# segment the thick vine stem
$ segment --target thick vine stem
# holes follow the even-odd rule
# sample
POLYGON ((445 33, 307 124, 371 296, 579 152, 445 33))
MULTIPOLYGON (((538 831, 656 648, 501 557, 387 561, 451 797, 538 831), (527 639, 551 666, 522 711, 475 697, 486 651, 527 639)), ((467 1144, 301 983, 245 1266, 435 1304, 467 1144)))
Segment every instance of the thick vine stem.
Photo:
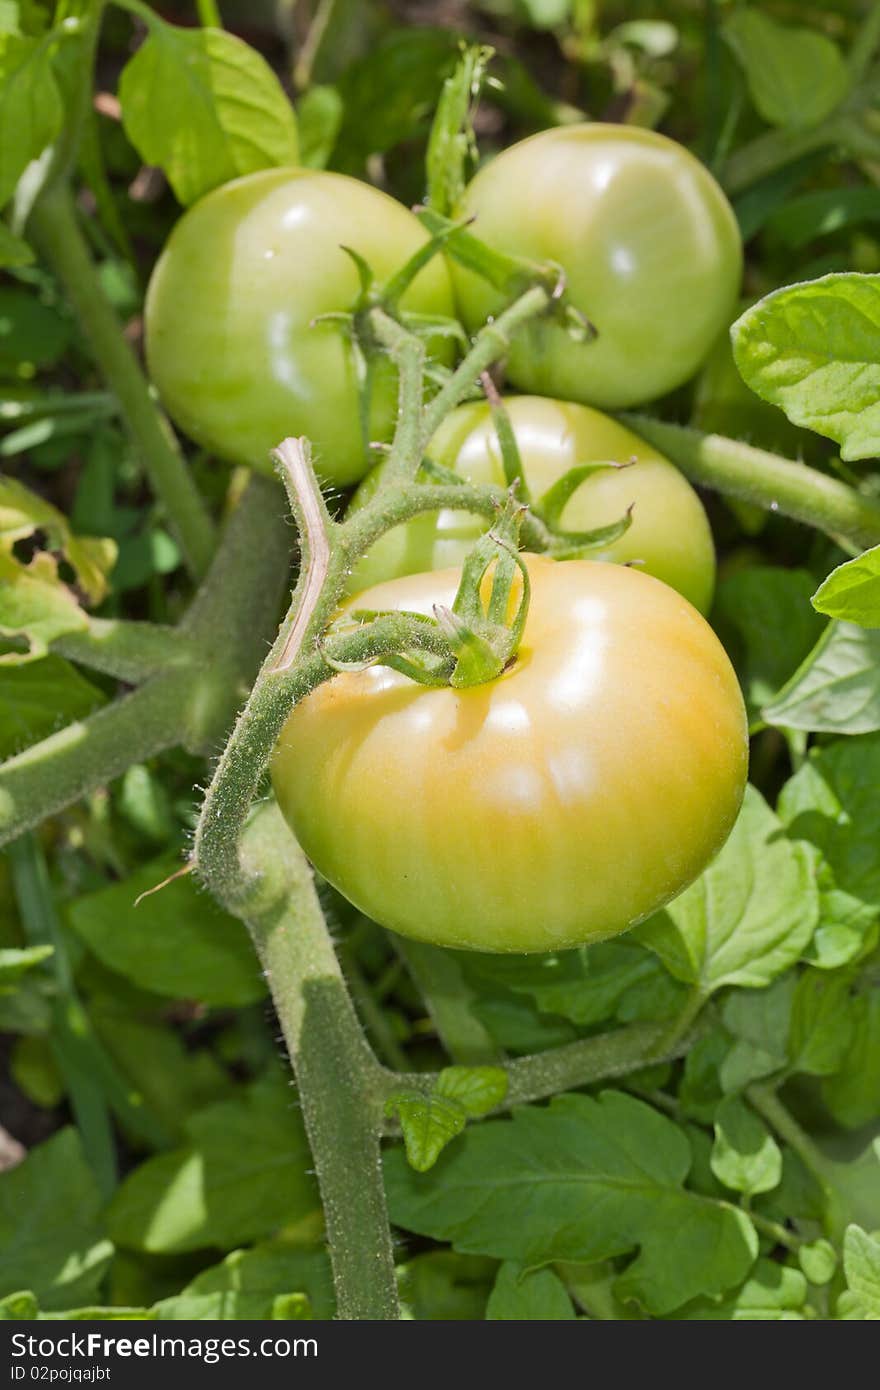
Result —
POLYGON ((79 226, 74 202, 67 187, 59 182, 38 200, 28 220, 28 235, 60 279, 81 324, 102 375, 118 399, 125 421, 138 449, 152 487, 162 503, 191 573, 198 579, 206 573, 214 548, 214 527, 169 425, 152 398, 145 378, 121 330, 116 314, 106 297, 79 226))
MULTIPOLYGON (((535 1102, 562 1092, 622 1077, 649 1064, 674 1060, 685 1055, 698 1035, 691 1031, 663 1047, 668 1025, 645 1023, 631 1025, 603 1034, 554 1047, 544 1052, 506 1061, 495 1061, 508 1075, 508 1092, 498 1109, 501 1113, 512 1106, 535 1102)), ((437 1073, 399 1073, 384 1071, 386 1095, 408 1088, 430 1094, 437 1082, 437 1073)))
POLYGON ((189 700, 191 679, 189 672, 180 669, 148 681, 136 691, 108 705, 85 720, 75 722, 0 765, 0 846, 121 774, 132 763, 142 761, 178 743, 181 707, 189 700))
MULTIPOLYGON (((449 498, 462 509, 494 514, 498 490, 482 490, 470 487, 380 488, 377 496, 349 521, 340 525, 330 518, 311 465, 308 440, 287 439, 274 452, 288 494, 300 540, 301 560, 299 578, 285 619, 219 762, 207 792, 196 833, 194 862, 207 885, 231 911, 248 898, 249 887, 242 874, 238 850, 240 836, 276 740, 294 703, 332 672, 315 663, 315 649, 336 608, 353 564, 377 536, 419 512, 437 509, 449 498)), ((527 291, 478 334, 461 364, 429 405, 423 408, 419 360, 413 354, 412 369, 400 374, 400 410, 393 452, 403 476, 415 477, 425 447, 444 415, 466 395, 481 372, 505 350, 518 326, 550 307, 551 295, 537 286, 527 291)), ((386 329, 384 310, 376 326, 380 333, 386 329)))
POLYGON ((289 539, 280 490, 269 480, 254 475, 230 519, 207 580, 179 629, 155 629, 138 656, 133 646, 137 624, 91 623, 88 632, 59 640, 52 648, 126 681, 145 681, 139 688, 83 720, 70 725, 0 765, 0 845, 112 780, 132 764, 181 743, 193 750, 211 750, 228 727, 274 627, 289 562, 289 539))
POLYGON ((806 523, 835 539, 842 538, 864 549, 880 543, 880 504, 844 483, 804 465, 736 440, 634 414, 624 414, 619 418, 674 462, 691 481, 806 523))
POLYGON ((240 843, 242 868, 253 889, 242 911, 268 980, 297 1081, 302 1111, 319 1182, 337 1298, 337 1318, 347 1320, 384 1320, 400 1318, 389 1224, 381 1171, 379 1139, 385 1090, 382 1073, 369 1048, 356 1018, 326 926, 308 863, 274 805, 266 803, 254 813, 240 843))
POLYGON ((51 645, 52 652, 90 668, 131 684, 138 684, 170 666, 192 661, 194 654, 192 645, 180 630, 172 627, 144 622, 90 618, 86 629, 81 632, 73 632, 57 639, 51 645))

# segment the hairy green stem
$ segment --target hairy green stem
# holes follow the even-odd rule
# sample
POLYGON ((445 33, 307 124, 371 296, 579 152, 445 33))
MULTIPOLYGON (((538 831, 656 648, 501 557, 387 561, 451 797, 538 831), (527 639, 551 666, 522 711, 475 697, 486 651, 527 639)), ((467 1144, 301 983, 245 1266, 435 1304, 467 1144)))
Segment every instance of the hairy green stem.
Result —
POLYGON ((120 774, 128 767, 180 742, 192 750, 210 751, 227 730, 274 628, 289 561, 288 536, 281 491, 270 480, 252 477, 226 528, 208 578, 177 633, 161 628, 143 645, 141 669, 133 645, 135 624, 99 625, 81 638, 89 652, 76 651, 69 639, 54 648, 127 680, 149 678, 135 691, 0 764, 0 845, 34 826, 120 774), (159 657, 174 646, 176 659, 165 663, 159 657), (104 639, 111 654, 97 652, 104 639))
POLYGON ((845 484, 810 467, 730 438, 636 415, 623 414, 623 421, 671 460, 692 481, 812 526, 835 539, 843 538, 864 549, 880 543, 880 503, 845 484))
POLYGON ((132 693, 108 705, 86 719, 70 725, 0 765, 0 846, 121 774, 132 763, 141 762, 178 742, 181 707, 188 703, 191 681, 188 672, 179 671, 151 679, 132 693))
POLYGON ((198 579, 206 573, 214 547, 214 527, 168 423, 151 396, 147 382, 121 330, 116 314, 106 297, 80 228, 72 196, 64 185, 56 185, 39 199, 28 221, 28 235, 60 279, 79 320, 102 375, 116 395, 154 491, 160 499, 191 573, 198 579))
POLYGON ((66 634, 51 643, 51 652, 130 684, 138 684, 169 667, 193 660, 193 646, 179 629, 151 623, 91 618, 85 631, 66 634))
MULTIPOLYGON (((660 1052, 666 1025, 645 1023, 632 1025, 524 1057, 494 1064, 503 1066, 508 1076, 508 1092, 499 1110, 544 1099, 562 1092, 622 1077, 649 1064, 673 1060, 686 1054, 695 1039, 693 1034, 681 1037, 664 1051, 660 1052)), ((385 1092, 389 1095, 404 1087, 430 1094, 436 1084, 438 1073, 428 1072, 400 1074, 384 1072, 385 1092)))
POLYGON ((238 903, 267 976, 298 1085, 301 1107, 320 1187, 337 1298, 337 1317, 346 1320, 386 1320, 400 1317, 393 1254, 381 1169, 379 1141, 384 1097, 383 1075, 368 1047, 355 1014, 325 924, 308 863, 275 807, 266 803, 253 815, 241 842, 242 867, 252 891, 238 903))
POLYGON ((471 348, 450 378, 425 408, 421 424, 421 449, 424 450, 447 414, 471 391, 483 372, 507 352, 518 329, 526 323, 547 310, 552 302, 551 293, 539 286, 533 286, 522 294, 492 322, 478 333, 471 348))

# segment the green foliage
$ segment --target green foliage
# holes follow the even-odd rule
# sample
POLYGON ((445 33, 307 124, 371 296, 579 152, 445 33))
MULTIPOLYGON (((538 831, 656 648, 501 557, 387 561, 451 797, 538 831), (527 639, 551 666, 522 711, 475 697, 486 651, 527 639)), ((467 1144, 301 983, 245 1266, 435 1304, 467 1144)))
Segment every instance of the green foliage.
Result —
POLYGON ((638 1100, 610 1090, 596 1100, 574 1095, 556 1098, 547 1109, 521 1109, 509 1120, 489 1121, 467 1132, 428 1175, 415 1174, 395 1151, 388 1155, 386 1173, 392 1218, 407 1229, 449 1241, 462 1252, 488 1254, 528 1266, 549 1260, 595 1261, 640 1248, 617 1282, 618 1296, 635 1299, 654 1314, 668 1313, 699 1294, 720 1293, 745 1277, 757 1251, 757 1241, 747 1217, 734 1208, 688 1192, 683 1185, 691 1162, 686 1136, 670 1121, 638 1100), (711 1248, 714 1257, 708 1266, 702 1255, 711 1248))
POLYGON ((23 1163, 0 1176, 0 1294, 12 1293, 23 1287, 32 1289, 47 1310, 76 1306, 97 1290, 114 1250, 104 1233, 100 1194, 75 1130, 67 1127, 33 1151, 23 1163))
POLYGON ((163 168, 179 201, 187 205, 229 179, 264 168, 296 164, 298 151, 295 117, 283 90, 267 63, 242 40, 221 30, 176 28, 153 17, 148 37, 122 72, 119 93, 126 133, 145 161, 163 168))
POLYGON ((765 297, 744 313, 732 329, 735 360, 746 383, 762 398, 781 407, 793 423, 824 434, 839 443, 844 460, 867 459, 880 451, 880 275, 830 274, 813 281, 783 288, 765 297))
POLYGON ((265 987, 241 924, 220 910, 187 876, 159 886, 182 868, 178 856, 168 855, 144 865, 120 882, 77 899, 67 908, 72 928, 102 962, 137 985, 175 999, 197 999, 213 1005, 243 1005, 263 997, 265 987), (135 905, 140 894, 148 895, 135 905))
POLYGON ((748 788, 745 804, 732 834, 720 853, 696 883, 636 931, 639 939, 658 955, 672 975, 698 989, 705 998, 727 984, 761 989, 796 962, 810 940, 818 920, 818 897, 814 886, 811 860, 800 845, 786 838, 779 821, 754 788, 748 788))
MULTIPOLYGON (((832 525, 815 505, 794 524, 758 471, 720 504, 706 496, 720 559, 714 621, 744 688, 753 735, 752 786, 732 837, 695 884, 627 936, 548 956, 398 951, 395 940, 336 897, 331 926, 366 1035, 389 1072, 373 1072, 368 1124, 385 1128, 385 1174, 403 1316, 415 1320, 878 1320, 880 1308, 880 835, 880 221, 876 19, 865 4, 762 6, 503 0, 457 8, 454 28, 426 26, 412 8, 349 0, 315 8, 307 44, 266 10, 252 46, 228 30, 172 24, 144 5, 105 9, 97 37, 101 98, 94 110, 88 7, 0 0, 0 130, 0 266, 0 757, 54 771, 42 740, 90 755, 88 782, 0 859, 0 1012, 9 1134, 0 1181, 0 1320, 329 1320, 340 1314, 328 1255, 341 1249, 330 1203, 323 1213, 314 1169, 348 1164, 357 1198, 341 1214, 344 1254, 362 1238, 368 1169, 311 1148, 303 1124, 322 1108, 358 1128, 345 1087, 341 1032, 324 1018, 297 1091, 279 1064, 279 1027, 247 931, 187 874, 153 890, 178 871, 222 734, 186 753, 173 727, 158 754, 117 743, 100 767, 101 723, 131 682, 106 657, 114 630, 153 641, 192 610, 177 507, 154 490, 137 411, 107 369, 108 354, 75 308, 31 211, 69 182, 95 283, 139 357, 144 287, 180 208, 250 170, 297 164, 367 177, 403 202, 453 217, 475 164, 530 132, 591 117, 654 126, 687 142, 734 193, 754 302, 704 363, 696 385, 646 409, 807 461, 813 503, 845 485, 856 527, 832 525)), ((192 699, 214 700, 239 642, 227 615, 258 557, 236 557, 192 699)), ((188 479, 217 522, 236 516, 243 481, 183 440, 188 479)), ((222 694, 231 720, 270 641, 280 583, 250 620, 255 647, 222 694)), ((311 1027, 323 1007, 323 978, 295 1024, 311 1027)), ((259 887, 270 898, 289 867, 281 855, 259 887)), ((430 391, 447 380, 448 364, 431 363, 430 391)), ((478 221, 469 230, 471 254, 482 255, 478 221)), ((0 775, 0 828, 9 797, 0 775)), ((513 267, 488 267, 507 286, 513 267)))
POLYGON ((834 570, 823 582, 813 596, 813 605, 819 612, 870 628, 880 627, 880 545, 834 570))
POLYGON ((751 97, 760 115, 772 125, 797 128, 816 126, 837 107, 849 89, 849 76, 846 64, 838 48, 829 38, 811 29, 782 25, 755 7, 738 9, 725 20, 723 33, 745 72, 751 97))

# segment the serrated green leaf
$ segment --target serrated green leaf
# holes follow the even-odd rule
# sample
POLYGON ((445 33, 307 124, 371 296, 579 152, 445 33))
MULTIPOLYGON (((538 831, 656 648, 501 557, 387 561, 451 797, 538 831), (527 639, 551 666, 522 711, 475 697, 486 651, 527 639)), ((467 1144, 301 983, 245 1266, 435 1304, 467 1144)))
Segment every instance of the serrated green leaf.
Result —
POLYGON ((188 876, 178 878, 134 904, 137 897, 179 872, 182 863, 176 855, 168 854, 142 865, 125 879, 72 901, 67 908, 68 920, 76 932, 103 963, 140 986, 172 998, 196 999, 212 1005, 245 1005, 264 997, 265 984, 247 934, 238 920, 223 912, 188 876))
POLYGON ((239 38, 223 30, 207 28, 182 29, 154 19, 147 38, 123 71, 118 88, 125 131, 144 161, 162 167, 179 201, 185 206, 232 178, 266 168, 295 165, 299 156, 294 112, 275 74, 260 54, 239 38))
POLYGON ((555 1097, 547 1107, 518 1109, 511 1120, 489 1120, 469 1129, 429 1175, 418 1174, 408 1167, 399 1148, 386 1155, 386 1176, 392 1219, 404 1228, 452 1242, 457 1249, 536 1266, 559 1260, 590 1262, 640 1250, 616 1284, 619 1297, 637 1300, 653 1313, 668 1312, 700 1294, 717 1294, 743 1280, 757 1252, 756 1235, 744 1212, 686 1191, 683 1185, 691 1160, 688 1138, 668 1119, 623 1092, 606 1091, 596 1100, 578 1094, 555 1097))
POLYGON ((432 1168, 446 1145, 464 1130, 467 1123, 467 1116, 462 1106, 455 1101, 448 1101, 434 1093, 427 1095, 399 1092, 388 1097, 385 1108, 386 1114, 398 1118, 403 1136, 407 1160, 415 1171, 423 1173, 432 1168))
POLYGON ((634 931, 638 939, 656 953, 673 976, 699 989, 705 997, 727 984, 760 989, 791 966, 804 950, 818 921, 818 898, 809 853, 786 837, 781 824, 756 789, 750 785, 738 820, 724 848, 702 876, 667 907, 634 931))
POLYGON ((728 1096, 719 1105, 715 1120, 715 1140, 710 1161, 713 1172, 720 1182, 732 1190, 752 1195, 772 1190, 779 1184, 782 1174, 782 1156, 778 1145, 761 1120, 738 1096, 728 1096))
POLYGON ((817 874, 821 892, 823 919, 847 922, 862 934, 871 926, 880 912, 880 861, 877 854, 876 826, 880 823, 880 734, 842 740, 812 751, 807 761, 783 788, 778 801, 779 813, 792 839, 808 842, 821 857, 817 874))
POLYGON ((761 712, 767 723, 790 729, 856 735, 880 730, 880 630, 869 629, 846 622, 835 621, 829 624, 816 646, 789 682, 761 712))
POLYGON ((102 1203, 97 1184, 85 1159, 77 1131, 67 1127, 31 1151, 21 1164, 0 1174, 0 1294, 14 1293, 24 1287, 32 1291, 42 1307, 52 1310, 78 1304, 96 1291, 114 1250, 105 1237, 100 1217, 102 1203))
POLYGON ((880 627, 880 546, 876 546, 857 557, 837 567, 826 579, 812 597, 813 606, 821 613, 869 628, 880 627))
POLYGON ((39 552, 28 565, 22 564, 0 549, 0 635, 24 639, 28 644, 27 652, 3 651, 0 655, 0 665, 19 665, 45 657, 50 643, 59 637, 86 628, 87 619, 75 596, 60 579, 57 563, 51 555, 39 552))
POLYGON ((880 1239, 876 1239, 854 1224, 847 1228, 844 1240, 843 1260, 848 1289, 858 1302, 863 1318, 867 1320, 880 1320, 880 1239))
POLYGON ((31 160, 36 159, 55 138, 61 127, 63 116, 62 102, 53 71, 50 45, 41 39, 6 32, 0 34, 0 128, 8 134, 0 143, 0 207, 9 200, 21 175, 31 160))
POLYGON ((505 1262, 500 1268, 486 1308, 486 1320, 572 1320, 575 1316, 570 1298, 560 1278, 550 1269, 528 1271, 511 1262, 505 1262))
POLYGON ((724 23, 722 32, 744 70, 752 99, 760 115, 770 124, 796 129, 809 128, 818 124, 839 105, 850 87, 847 66, 838 48, 828 37, 811 29, 781 24, 753 6, 735 11, 724 23))
POLYGON ((276 1229, 313 1217, 320 1205, 303 1125, 288 1088, 279 1081, 264 1081, 241 1091, 236 1099, 213 1105, 193 1115, 188 1124, 189 1144, 144 1162, 123 1182, 108 1208, 108 1226, 119 1244, 137 1250, 167 1254, 212 1247, 227 1248, 270 1235, 276 1229))
POLYGON ((509 1088, 507 1074, 502 1068, 487 1066, 452 1066, 442 1069, 438 1076, 435 1093, 447 1099, 456 1101, 470 1118, 481 1117, 502 1104, 509 1088))
POLYGON ((867 458, 880 454, 880 276, 841 272, 772 292, 747 310, 731 328, 735 362, 746 383, 762 398, 781 407, 794 424, 811 429, 840 443, 844 460, 867 458))

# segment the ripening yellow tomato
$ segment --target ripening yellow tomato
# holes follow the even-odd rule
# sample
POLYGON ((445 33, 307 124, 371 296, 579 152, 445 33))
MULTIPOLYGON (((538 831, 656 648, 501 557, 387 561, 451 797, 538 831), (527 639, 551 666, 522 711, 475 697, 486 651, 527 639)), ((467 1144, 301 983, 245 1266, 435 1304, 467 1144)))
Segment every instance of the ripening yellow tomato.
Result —
MULTIPOLYGON (((576 560, 563 564, 530 555, 531 603, 519 655, 499 679, 465 689, 427 688, 384 666, 337 674, 293 709, 273 754, 272 779, 281 810, 318 871, 367 915, 400 934, 440 945, 494 952, 549 952, 622 933, 676 895, 700 873, 731 831, 744 794, 748 754, 746 714, 736 676, 720 643, 704 619, 670 587, 632 568, 576 560)), ((358 596, 355 606, 426 613, 454 599, 460 571, 449 569, 386 582, 358 596)))

